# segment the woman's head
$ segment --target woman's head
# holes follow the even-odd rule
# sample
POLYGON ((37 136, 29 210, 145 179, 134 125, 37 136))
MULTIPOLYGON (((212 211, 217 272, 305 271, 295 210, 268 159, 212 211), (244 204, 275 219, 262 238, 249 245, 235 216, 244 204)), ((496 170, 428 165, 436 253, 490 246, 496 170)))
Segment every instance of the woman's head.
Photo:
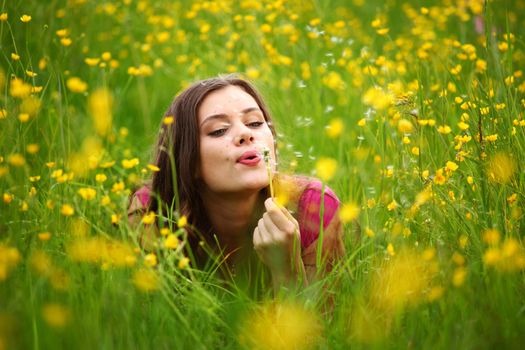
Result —
MULTIPOLYGON (((190 220, 204 219, 201 197, 203 191, 212 191, 217 193, 243 190, 253 190, 265 188, 268 181, 263 162, 253 158, 253 152, 259 153, 266 147, 273 151, 274 139, 275 134, 267 107, 259 94, 251 84, 244 80, 232 76, 207 79, 193 84, 176 97, 165 114, 174 118, 173 124, 162 124, 156 151, 156 165, 160 168, 159 172, 154 173, 152 186, 154 192, 158 194, 164 205, 171 207, 178 203, 182 213, 189 216, 190 220)), ((158 206, 153 204, 153 210, 158 206)))

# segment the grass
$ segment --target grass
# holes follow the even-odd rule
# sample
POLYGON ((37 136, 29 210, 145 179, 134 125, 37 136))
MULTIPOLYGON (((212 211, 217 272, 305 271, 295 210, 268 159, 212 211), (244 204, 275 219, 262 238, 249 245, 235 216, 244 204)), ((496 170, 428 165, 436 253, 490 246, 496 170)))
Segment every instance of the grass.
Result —
POLYGON ((391 1, 375 4, 358 1, 113 1, 8 1, 1 2, 0 19, 0 194, 0 349, 23 348, 407 348, 518 348, 523 341, 525 253, 523 235, 525 120, 524 46, 522 32, 525 7, 521 1, 429 1, 424 8, 416 1, 391 1), (305 289, 274 301, 264 273, 247 288, 242 281, 226 283, 213 274, 214 265, 200 271, 184 261, 184 233, 173 216, 169 233, 178 237, 177 248, 159 248, 153 256, 137 248, 137 232, 126 223, 128 193, 152 175, 151 154, 162 115, 175 94, 192 81, 228 72, 240 72, 258 86, 271 109, 278 130, 279 170, 318 176, 339 195, 344 207, 346 257, 330 276, 305 289), (323 310, 327 297, 333 300, 333 312, 323 310), (361 226, 360 238, 354 237, 354 220, 361 226))

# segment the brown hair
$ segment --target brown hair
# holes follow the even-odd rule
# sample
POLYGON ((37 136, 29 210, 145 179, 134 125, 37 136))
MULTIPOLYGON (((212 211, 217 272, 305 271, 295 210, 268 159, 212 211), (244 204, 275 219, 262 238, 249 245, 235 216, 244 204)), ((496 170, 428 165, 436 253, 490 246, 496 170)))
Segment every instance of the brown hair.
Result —
POLYGON ((149 210, 158 211, 160 202, 162 213, 167 214, 175 210, 188 218, 188 222, 204 235, 206 239, 210 239, 209 234, 211 229, 200 195, 200 180, 195 177, 200 161, 200 137, 198 119, 198 110, 203 101, 211 92, 219 90, 228 86, 237 86, 253 97, 261 110, 275 139, 275 132, 270 114, 261 96, 252 84, 235 76, 229 75, 199 81, 193 84, 176 96, 164 116, 173 117, 174 121, 170 124, 161 122, 159 139, 155 149, 155 165, 161 170, 153 174, 151 189, 154 195, 158 196, 158 200, 151 199, 149 210))

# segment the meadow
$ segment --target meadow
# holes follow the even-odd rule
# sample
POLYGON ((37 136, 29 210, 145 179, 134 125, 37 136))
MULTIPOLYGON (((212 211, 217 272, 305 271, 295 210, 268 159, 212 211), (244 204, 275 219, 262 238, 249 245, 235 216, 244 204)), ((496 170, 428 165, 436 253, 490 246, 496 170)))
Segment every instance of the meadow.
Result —
MULTIPOLYGON (((525 248, 523 243, 525 187, 525 81, 524 2, 507 0, 378 1, 350 0, 241 0, 237 1, 143 0, 2 0, 0 12, 0 349, 184 349, 202 349, 519 348, 525 341, 525 248), (171 225, 161 231, 156 251, 143 251, 137 241, 137 230, 127 223, 128 196, 157 170, 151 152, 161 124, 174 122, 162 116, 177 92, 198 79, 235 72, 255 83, 267 101, 278 129, 279 171, 317 176, 337 193, 342 203, 338 215, 345 224, 346 257, 332 273, 307 287, 275 299, 270 290, 247 291, 241 283, 220 280, 211 269, 198 270, 185 248, 185 219, 176 215, 171 225), (326 311, 327 299, 334 307, 326 311)), ((144 224, 156 219, 145 215, 144 224)))

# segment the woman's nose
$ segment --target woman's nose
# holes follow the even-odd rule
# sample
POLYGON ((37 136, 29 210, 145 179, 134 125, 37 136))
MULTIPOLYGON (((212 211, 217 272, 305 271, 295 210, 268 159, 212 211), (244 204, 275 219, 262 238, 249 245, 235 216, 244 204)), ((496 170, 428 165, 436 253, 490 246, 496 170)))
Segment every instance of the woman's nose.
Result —
POLYGON ((239 132, 235 138, 235 144, 238 146, 252 143, 254 140, 254 138, 251 130, 245 126, 243 126, 243 127, 239 132))

